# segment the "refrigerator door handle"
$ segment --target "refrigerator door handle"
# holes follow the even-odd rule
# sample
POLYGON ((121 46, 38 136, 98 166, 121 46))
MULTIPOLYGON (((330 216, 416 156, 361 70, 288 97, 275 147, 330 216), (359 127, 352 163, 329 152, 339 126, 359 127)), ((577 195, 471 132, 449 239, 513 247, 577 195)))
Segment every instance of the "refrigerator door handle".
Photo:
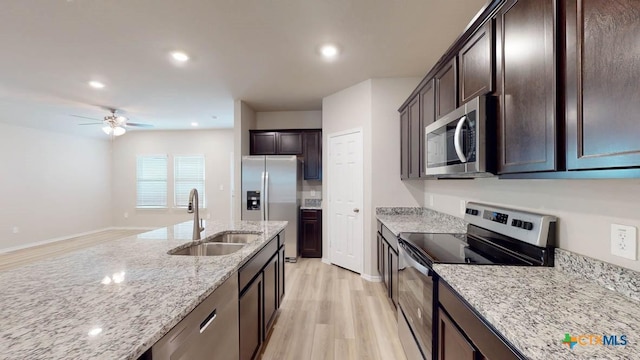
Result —
POLYGON ((265 182, 264 180, 265 186, 265 201, 263 206, 265 210, 265 218, 264 220, 268 221, 269 219, 269 171, 265 172, 265 182))
POLYGON ((260 207, 261 215, 261 220, 264 221, 265 219, 265 209, 266 205, 265 192, 265 172, 263 171, 261 175, 261 190, 260 195, 261 209, 260 207))

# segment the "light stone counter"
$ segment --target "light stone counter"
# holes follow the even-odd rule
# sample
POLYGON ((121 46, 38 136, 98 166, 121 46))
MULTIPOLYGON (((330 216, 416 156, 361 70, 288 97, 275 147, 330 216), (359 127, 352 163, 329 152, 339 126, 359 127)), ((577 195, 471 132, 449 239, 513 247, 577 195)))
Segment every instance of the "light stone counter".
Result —
POLYGON ((507 340, 524 355, 532 360, 569 359, 640 359, 640 302, 617 292, 608 289, 585 277, 585 272, 565 272, 558 268, 475 265, 456 265, 434 264, 434 270, 443 279, 507 340), (583 334, 608 335, 627 335, 627 346, 577 345, 572 349, 562 342, 567 333, 574 337, 583 334))
POLYGON ((248 232, 261 233, 260 237, 237 252, 226 256, 204 257, 167 255, 168 251, 191 241, 192 225, 191 221, 73 252, 63 256, 6 271, 0 272, 0 312, 1 316, 0 339, 0 359, 136 359, 146 351, 276 235, 284 229, 287 223, 283 221, 257 222, 244 221, 233 223, 206 221, 203 239, 225 232, 248 232))
POLYGON ((402 232, 417 232, 440 233, 466 233, 467 229, 467 223, 461 218, 450 215, 426 208, 394 207, 380 207, 376 209, 376 216, 378 220, 397 236, 402 232))

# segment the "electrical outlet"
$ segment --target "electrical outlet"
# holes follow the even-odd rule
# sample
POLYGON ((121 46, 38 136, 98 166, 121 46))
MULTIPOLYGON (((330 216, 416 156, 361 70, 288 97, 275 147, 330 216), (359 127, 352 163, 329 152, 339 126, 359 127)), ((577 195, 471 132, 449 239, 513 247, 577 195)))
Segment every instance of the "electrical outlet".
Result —
POLYGON ((313 197, 317 196, 316 195, 316 191, 312 190, 310 192, 310 196, 313 197))
POLYGON ((464 200, 460 200, 460 214, 464 215, 466 211, 466 201, 464 200))
POLYGON ((433 195, 429 195, 429 205, 432 209, 434 205, 434 197, 433 195))
POLYGON ((128 218, 129 215, 128 212, 124 212, 123 216, 125 217, 123 218, 128 218))
POLYGON ((636 228, 632 226, 628 226, 616 224, 611 224, 611 254, 632 260, 637 260, 637 251, 636 228))
POLYGON ((219 190, 222 191, 224 190, 224 188, 223 184, 220 184, 219 186, 219 190))
POLYGON ((13 235, 14 234, 20 233, 19 232, 19 227, 15 226, 12 228, 13 235))

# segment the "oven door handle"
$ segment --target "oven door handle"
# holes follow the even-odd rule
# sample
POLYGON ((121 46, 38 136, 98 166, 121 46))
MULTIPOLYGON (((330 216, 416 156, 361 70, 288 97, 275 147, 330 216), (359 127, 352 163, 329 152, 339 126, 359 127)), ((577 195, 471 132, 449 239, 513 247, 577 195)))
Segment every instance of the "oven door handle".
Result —
POLYGON ((464 152, 462 141, 462 128, 464 124, 467 120, 467 116, 465 115, 459 120, 456 126, 454 136, 454 145, 456 153, 462 163, 467 163, 467 158, 464 152))
POLYGON ((426 276, 432 276, 432 270, 421 264, 414 259, 404 250, 403 245, 399 244, 398 249, 399 256, 405 264, 416 269, 419 272, 426 276))

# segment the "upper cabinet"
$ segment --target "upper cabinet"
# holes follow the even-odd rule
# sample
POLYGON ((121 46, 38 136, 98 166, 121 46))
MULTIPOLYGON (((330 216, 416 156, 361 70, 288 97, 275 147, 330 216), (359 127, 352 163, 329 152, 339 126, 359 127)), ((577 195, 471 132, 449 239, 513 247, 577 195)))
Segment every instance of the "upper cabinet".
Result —
POLYGON ((459 84, 459 97, 461 105, 478 96, 490 93, 494 91, 494 58, 495 54, 493 36, 493 21, 488 21, 485 25, 480 28, 468 41, 462 48, 458 55, 460 79, 459 84))
POLYGON ((409 172, 410 160, 409 155, 411 151, 411 147, 409 133, 409 109, 405 108, 400 115, 400 142, 401 146, 400 159, 400 169, 401 179, 409 179, 409 172))
POLYGON ((435 84, 435 101, 436 119, 456 109, 457 105, 457 65, 456 58, 454 57, 434 76, 435 84))
POLYGON ((633 167, 640 167, 640 122, 637 117, 640 112, 639 90, 640 78, 640 59, 638 52, 640 33, 640 2, 636 0, 567 0, 566 7, 566 114, 567 170, 633 167))
POLYGON ((305 129, 301 130, 250 130, 250 155, 295 155, 303 157, 303 168, 304 180, 322 180, 322 133, 321 129, 305 129))
POLYGON ((420 108, 419 97, 415 97, 408 107, 409 135, 409 178, 419 178, 420 174, 422 157, 419 150, 421 146, 421 133, 423 133, 421 124, 422 124, 420 117, 420 108))
POLYGON ((499 106, 499 133, 498 172, 503 173, 557 170, 556 140, 557 136, 555 63, 554 50, 554 0, 508 0, 496 17, 496 37, 499 61, 497 63, 499 106))

